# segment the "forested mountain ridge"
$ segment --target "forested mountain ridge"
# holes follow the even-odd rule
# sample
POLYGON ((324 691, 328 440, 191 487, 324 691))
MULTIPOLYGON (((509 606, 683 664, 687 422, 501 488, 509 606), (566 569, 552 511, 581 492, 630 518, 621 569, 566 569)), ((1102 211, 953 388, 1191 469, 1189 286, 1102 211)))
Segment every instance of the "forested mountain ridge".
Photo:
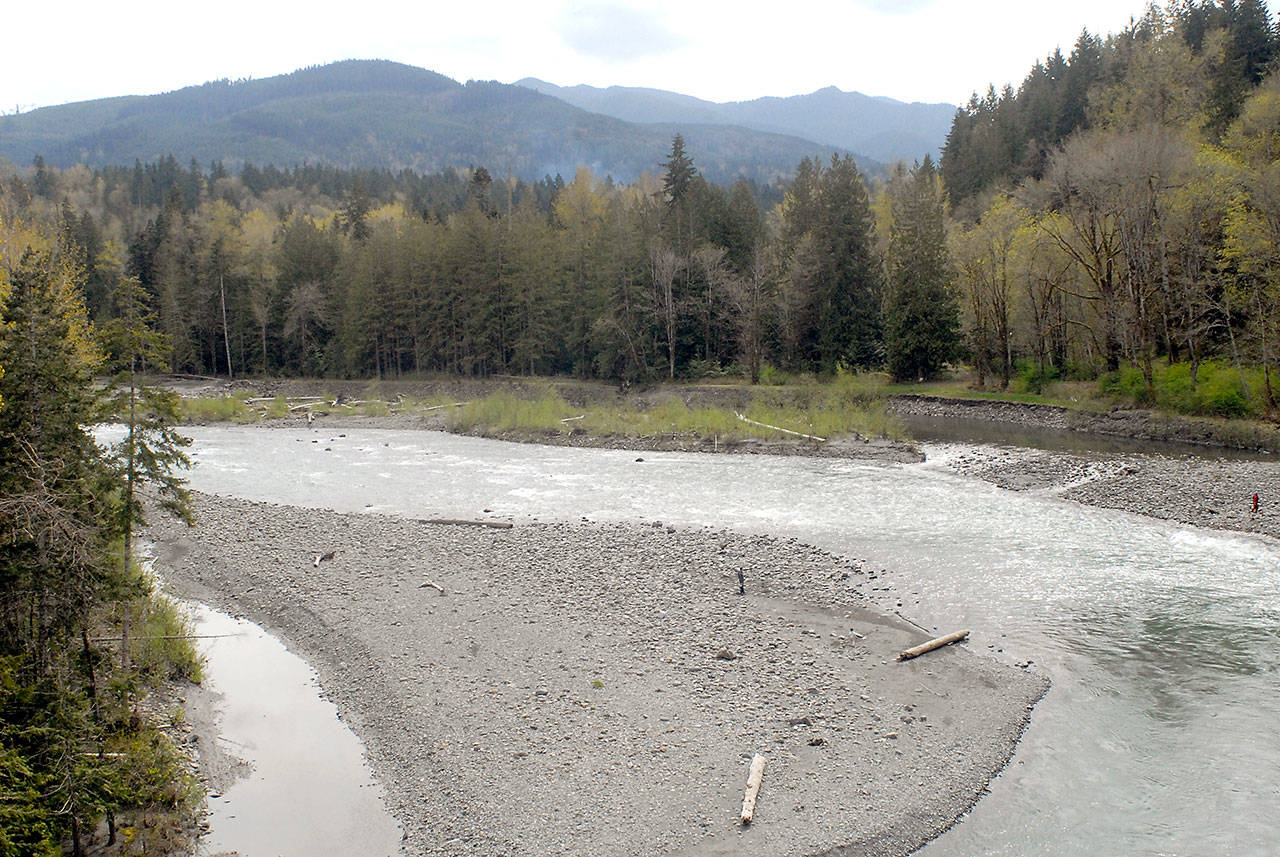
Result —
POLYGON ((636 123, 708 123, 736 125, 768 132, 791 134, 857 153, 885 163, 901 161, 913 162, 929 154, 936 157, 946 138, 956 111, 955 105, 906 102, 828 87, 806 94, 787 97, 764 97, 742 102, 717 103, 669 91, 647 88, 613 86, 601 88, 583 85, 561 87, 532 77, 515 82, 589 111, 636 123))
MULTIPOLYGON (((288 167, 297 164, 324 164, 346 169, 408 169, 424 174, 483 165, 495 174, 533 180, 556 175, 572 176, 580 165, 624 182, 655 168, 653 153, 663 151, 678 130, 700 151, 700 167, 709 180, 727 183, 741 176, 767 184, 788 174, 803 157, 830 157, 832 147, 796 137, 720 125, 635 124, 592 113, 527 88, 492 82, 459 82, 427 70, 391 62, 351 60, 260 80, 211 82, 159 95, 112 98, 44 108, 23 114, 0 117, 0 157, 25 165, 38 155, 50 166, 86 165, 96 167, 152 162, 173 154, 180 162, 221 162, 233 168, 247 162, 288 167)), ((877 165, 860 158, 864 170, 877 165)))

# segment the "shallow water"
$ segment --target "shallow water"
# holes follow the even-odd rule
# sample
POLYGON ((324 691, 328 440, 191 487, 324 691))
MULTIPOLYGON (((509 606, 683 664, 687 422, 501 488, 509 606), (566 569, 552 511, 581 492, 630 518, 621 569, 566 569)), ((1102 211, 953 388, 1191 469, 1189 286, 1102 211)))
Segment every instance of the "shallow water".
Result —
POLYGON ((208 799, 210 832, 200 840, 200 854, 213 854, 234 851, 242 857, 313 857, 320 854, 394 855, 398 852, 402 833, 383 805, 382 792, 364 760, 361 743, 339 719, 334 705, 321 697, 315 671, 259 626, 201 605, 193 605, 198 635, 209 636, 196 642, 205 660, 205 685, 221 695, 218 739, 229 753, 251 763, 251 773, 208 799))
POLYGON ((938 464, 888 465, 821 459, 586 450, 508 444, 436 433, 369 430, 323 431, 207 427, 193 429, 194 489, 278 503, 424 517, 430 516, 662 521, 792 536, 888 569, 884 606, 939 630, 972 627, 971 647, 1014 661, 1033 660, 1055 680, 1012 764, 970 818, 922 852, 928 855, 1270 855, 1280 840, 1280 748, 1272 737, 1280 716, 1280 548, 1274 541, 1208 531, 1075 504, 1041 494, 1008 492, 951 474, 938 464))

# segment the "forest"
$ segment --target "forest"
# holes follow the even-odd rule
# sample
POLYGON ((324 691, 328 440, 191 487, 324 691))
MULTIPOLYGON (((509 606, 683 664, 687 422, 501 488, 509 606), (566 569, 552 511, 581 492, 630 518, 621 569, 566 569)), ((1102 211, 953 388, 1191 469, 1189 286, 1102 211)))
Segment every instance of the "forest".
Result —
POLYGON ((6 244, 37 243, 75 269, 94 323, 114 317, 110 294, 122 278, 136 278, 172 347, 165 370, 200 374, 395 377, 425 373, 571 375, 631 382, 730 375, 757 381, 786 373, 884 370, 900 381, 927 378, 952 365, 970 365, 980 386, 1041 385, 1055 378, 1104 379, 1149 402, 1179 384, 1181 406, 1229 415, 1272 409, 1280 292, 1276 239, 1280 187, 1273 167, 1280 82, 1268 75, 1276 52, 1277 29, 1261 2, 1156 5, 1121 33, 1102 38, 1083 32, 1069 56, 1056 52, 1031 70, 1021 87, 975 97, 958 112, 939 166, 925 160, 869 181, 848 158, 804 159, 788 183, 716 185, 705 181, 680 135, 654 157, 654 172, 627 186, 580 171, 532 183, 493 175, 483 166, 437 174, 249 164, 233 175, 218 164, 181 166, 172 157, 130 168, 10 168, 0 181, 0 211, 6 244), (1226 369, 1233 380, 1207 399, 1196 395, 1199 380, 1226 369))

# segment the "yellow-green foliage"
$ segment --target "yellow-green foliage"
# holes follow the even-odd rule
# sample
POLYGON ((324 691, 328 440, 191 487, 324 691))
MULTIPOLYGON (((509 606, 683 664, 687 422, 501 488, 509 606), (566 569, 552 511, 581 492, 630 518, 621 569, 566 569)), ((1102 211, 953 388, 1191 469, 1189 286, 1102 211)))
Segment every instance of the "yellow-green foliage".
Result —
MULTIPOLYGON (((739 420, 731 408, 689 406, 672 395, 643 410, 629 405, 600 404, 577 409, 551 390, 532 400, 523 399, 502 391, 460 407, 449 415, 450 426, 457 430, 476 430, 492 433, 516 432, 565 433, 582 431, 595 436, 648 437, 671 434, 727 440, 750 437, 781 440, 791 435, 739 420)), ((902 437, 902 427, 886 412, 883 400, 875 397, 877 381, 851 380, 829 385, 815 385, 789 397, 777 396, 772 404, 761 395, 745 411, 746 418, 801 433, 833 438, 855 433, 867 436, 902 437)))
POLYGON ((116 789, 126 803, 144 810, 191 808, 202 797, 197 782, 188 772, 172 741, 155 726, 145 725, 135 731, 124 731, 109 737, 105 746, 106 758, 114 760, 116 789))
POLYGON ((480 429, 493 432, 519 431, 568 431, 562 420, 576 415, 570 406, 555 392, 548 390, 535 399, 521 399, 505 391, 496 393, 454 409, 449 418, 450 426, 462 430, 480 429))
POLYGON ((131 624, 134 629, 130 644, 131 661, 140 674, 161 681, 181 678, 198 683, 202 672, 202 662, 188 636, 193 633, 193 625, 174 600, 154 589, 149 596, 129 606, 134 613, 131 624))
POLYGON ((264 418, 277 419, 287 417, 289 413, 289 403, 283 398, 278 396, 267 403, 262 415, 264 418))
POLYGON ((242 397, 231 396, 182 399, 180 413, 185 421, 209 422, 228 421, 245 423, 254 421, 259 418, 259 412, 247 405, 242 397))
POLYGON ((1098 385, 1100 392, 1130 403, 1157 407, 1167 411, 1192 415, 1226 417, 1248 417, 1260 413, 1263 407, 1260 397, 1264 384, 1263 372, 1253 367, 1241 373, 1229 364, 1207 360, 1198 367, 1196 382, 1192 382, 1190 364, 1182 363, 1171 365, 1159 364, 1153 367, 1152 390, 1148 391, 1145 380, 1137 368, 1129 367, 1104 375, 1098 385))

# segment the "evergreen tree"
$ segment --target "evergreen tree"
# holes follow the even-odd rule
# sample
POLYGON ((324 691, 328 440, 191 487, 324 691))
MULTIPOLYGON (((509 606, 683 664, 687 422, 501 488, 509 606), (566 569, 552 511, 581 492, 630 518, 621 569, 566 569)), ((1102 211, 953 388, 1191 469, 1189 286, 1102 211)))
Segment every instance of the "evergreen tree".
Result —
POLYGON ((784 201, 785 233, 791 237, 790 296, 791 335, 795 359, 802 368, 831 374, 842 366, 862 369, 878 364, 880 357, 880 276, 873 248, 873 222, 866 187, 851 158, 833 156, 829 169, 802 164, 794 191, 784 201))
POLYGON ((948 362, 956 358, 959 350, 958 309, 950 287, 950 267, 947 249, 944 199, 938 174, 928 156, 909 172, 899 169, 890 186, 892 217, 887 260, 888 284, 885 313, 885 347, 888 370, 896 380, 911 381, 931 378, 948 362))
POLYGON ((25 655, 30 678, 42 676, 56 654, 55 644, 70 637, 84 610, 109 580, 96 552, 110 533, 100 515, 104 474, 96 465, 96 447, 84 428, 94 422, 90 364, 82 362, 67 344, 75 338, 75 311, 58 292, 57 275, 48 256, 28 251, 12 274, 0 340, 0 364, 6 368, 0 382, 0 494, 0 612, 0 655, 25 655))
POLYGON ((671 152, 667 160, 660 165, 664 168, 662 191, 664 200, 669 208, 674 208, 682 203, 692 184, 697 172, 692 159, 685 151, 685 142, 682 135, 678 133, 673 137, 671 152))
POLYGON ((124 487, 119 507, 119 529, 123 536, 123 567, 127 575, 132 558, 132 532, 143 520, 139 490, 144 483, 154 487, 160 507, 190 523, 192 519, 189 494, 174 470, 186 469, 190 464, 183 450, 191 442, 173 429, 179 420, 177 396, 173 391, 139 383, 139 373, 165 366, 170 351, 163 335, 155 330, 156 318, 148 304, 147 294, 136 278, 121 278, 113 294, 114 318, 103 327, 111 367, 120 371, 112 385, 107 388, 100 406, 105 417, 123 421, 125 437, 109 449, 109 457, 119 473, 124 487))

